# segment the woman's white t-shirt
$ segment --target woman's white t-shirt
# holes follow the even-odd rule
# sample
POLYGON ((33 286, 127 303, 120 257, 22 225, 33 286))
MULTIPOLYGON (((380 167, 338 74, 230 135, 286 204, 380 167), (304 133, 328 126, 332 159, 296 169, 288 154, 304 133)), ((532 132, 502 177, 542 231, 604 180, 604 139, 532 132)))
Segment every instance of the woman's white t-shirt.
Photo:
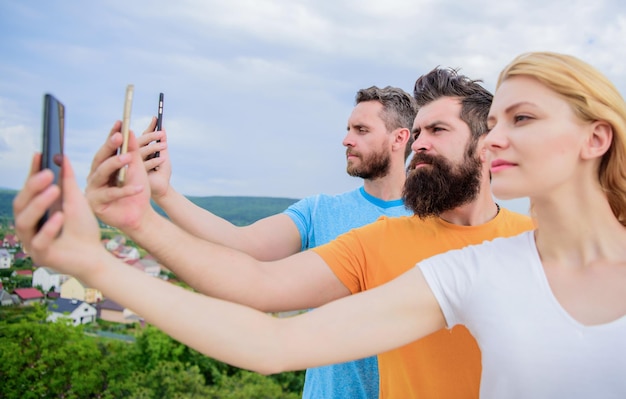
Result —
POLYGON ((562 307, 552 293, 535 245, 533 231, 513 237, 498 239, 433 257, 418 263, 442 310, 449 328, 462 323, 472 332, 481 349, 483 366, 480 398, 626 398, 626 315, 606 324, 586 326, 571 317, 562 307))

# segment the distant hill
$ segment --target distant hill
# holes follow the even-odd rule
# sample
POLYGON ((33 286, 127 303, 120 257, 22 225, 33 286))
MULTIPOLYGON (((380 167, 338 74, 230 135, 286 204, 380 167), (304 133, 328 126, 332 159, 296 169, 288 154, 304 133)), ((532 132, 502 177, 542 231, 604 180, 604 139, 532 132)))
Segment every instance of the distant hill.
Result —
POLYGON ((6 189, 0 188, 0 224, 2 224, 9 220, 13 220, 13 212, 12 205, 13 199, 17 193, 17 191, 13 190, 6 189))
MULTIPOLYGON (((260 219, 283 211, 298 200, 289 198, 260 197, 222 196, 196 197, 194 196, 187 196, 188 199, 197 205, 227 220, 236 225, 241 226, 248 225, 260 219)), ((154 204, 153 205, 159 213, 163 214, 162 210, 154 204)))
MULTIPOLYGON (((209 196, 205 197, 189 196, 187 198, 197 205, 227 220, 236 225, 241 226, 250 224, 260 219, 283 211, 297 200, 289 198, 229 196, 209 196)), ((0 188, 0 223, 13 219, 12 201, 18 191, 14 190, 0 188)), ((162 210, 153 204, 159 213, 164 214, 162 210)))

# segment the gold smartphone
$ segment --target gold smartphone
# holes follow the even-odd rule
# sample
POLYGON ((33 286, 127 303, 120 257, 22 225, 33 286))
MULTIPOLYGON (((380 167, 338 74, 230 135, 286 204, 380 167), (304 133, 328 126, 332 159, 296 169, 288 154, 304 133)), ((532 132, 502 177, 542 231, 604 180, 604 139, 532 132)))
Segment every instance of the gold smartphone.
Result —
MULTIPOLYGON (((121 146, 118 150, 118 154, 123 154, 127 152, 128 148, 129 133, 130 123, 130 118, 132 105, 132 101, 134 89, 134 85, 129 84, 126 89, 121 132, 123 136, 123 141, 121 146)), ((118 172, 116 181, 117 185, 121 187, 125 182, 127 166, 121 168, 118 172)))

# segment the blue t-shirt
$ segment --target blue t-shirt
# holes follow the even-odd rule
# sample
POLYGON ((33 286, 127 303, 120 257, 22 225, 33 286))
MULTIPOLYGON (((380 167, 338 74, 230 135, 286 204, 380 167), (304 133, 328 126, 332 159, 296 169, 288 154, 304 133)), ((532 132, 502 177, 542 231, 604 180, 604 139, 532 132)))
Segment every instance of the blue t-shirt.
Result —
MULTIPOLYGON (((384 201, 370 195, 362 187, 352 191, 332 196, 322 194, 305 198, 290 206, 285 212, 293 221, 299 230, 302 242, 301 251, 325 244, 350 230, 373 222, 383 215, 391 217, 413 215, 405 207, 402 200, 384 201)), ((373 399, 379 397, 379 384, 377 358, 373 357, 339 364, 307 369, 303 394, 303 399, 373 399)))

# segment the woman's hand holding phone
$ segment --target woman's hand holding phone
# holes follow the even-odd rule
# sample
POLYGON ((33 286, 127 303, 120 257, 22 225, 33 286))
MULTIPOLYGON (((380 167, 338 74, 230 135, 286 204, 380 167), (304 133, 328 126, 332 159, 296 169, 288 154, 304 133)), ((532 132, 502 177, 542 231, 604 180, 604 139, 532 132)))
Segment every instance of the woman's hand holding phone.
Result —
POLYGON ((137 139, 141 155, 144 160, 144 167, 148 174, 152 198, 156 200, 166 194, 170 188, 169 183, 171 175, 171 166, 169 156, 167 149, 167 132, 155 130, 156 120, 154 116, 145 130, 137 139), (153 154, 155 148, 160 149, 160 157, 156 158, 155 157, 149 158, 149 155, 153 154))
MULTIPOLYGON (((162 131, 163 110, 164 98, 164 94, 160 92, 159 97, 157 111, 157 118, 156 125, 154 131, 162 131)), ((151 159, 160 157, 160 150, 155 152, 151 153, 146 157, 146 161, 151 159)), ((156 142, 160 142, 161 140, 157 138, 156 142)), ((152 169, 156 171, 156 168, 152 169)))

